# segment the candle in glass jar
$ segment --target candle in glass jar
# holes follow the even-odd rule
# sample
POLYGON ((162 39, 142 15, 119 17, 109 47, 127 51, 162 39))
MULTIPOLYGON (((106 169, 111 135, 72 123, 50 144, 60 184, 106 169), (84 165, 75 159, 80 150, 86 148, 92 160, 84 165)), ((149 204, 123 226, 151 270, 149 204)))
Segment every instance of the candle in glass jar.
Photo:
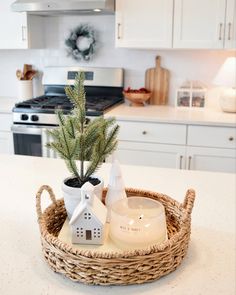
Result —
POLYGON ((167 231, 165 213, 164 206, 159 202, 148 198, 138 197, 130 197, 127 199, 119 200, 112 205, 111 210, 111 214, 110 229, 109 234, 114 243, 121 248, 126 249, 142 248, 165 241, 167 238, 167 231))

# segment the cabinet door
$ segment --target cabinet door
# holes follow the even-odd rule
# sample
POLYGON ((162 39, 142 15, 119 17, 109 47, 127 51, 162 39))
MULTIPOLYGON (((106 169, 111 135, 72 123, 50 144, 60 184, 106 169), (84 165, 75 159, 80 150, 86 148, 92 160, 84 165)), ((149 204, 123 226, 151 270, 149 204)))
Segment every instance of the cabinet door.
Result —
POLYGON ((159 167, 172 168, 176 168, 181 169, 185 167, 185 146, 171 145, 153 144, 137 142, 119 141, 118 147, 115 153, 115 155, 122 164, 133 165, 154 166, 159 167))
POLYGON ((234 149, 225 149, 209 148, 191 147, 187 147, 186 165, 186 169, 191 170, 200 170, 220 172, 236 173, 236 154, 234 149))
POLYGON ((13 154, 13 136, 11 132, 0 132, 0 154, 13 154))
POLYGON ((5 0, 0 2, 0 49, 25 49, 44 48, 44 30, 43 17, 35 15, 28 15, 24 12, 20 13, 11 11, 11 4, 15 1, 11 0, 5 0))
POLYGON ((149 48, 172 48, 172 30, 173 8, 173 0, 151 0, 147 1, 143 0, 116 0, 116 44, 118 47, 149 48))
POLYGON ((225 25, 225 48, 230 49, 236 48, 236 0, 227 0, 226 18, 225 25))
POLYGON ((224 44, 225 18, 226 0, 175 0, 174 21, 174 34, 173 47, 176 48, 223 48, 224 44))
POLYGON ((0 2, 0 49, 22 49, 27 48, 27 18, 26 13, 18 13, 12 12, 10 6, 15 1, 11 0, 5 0, 0 2))

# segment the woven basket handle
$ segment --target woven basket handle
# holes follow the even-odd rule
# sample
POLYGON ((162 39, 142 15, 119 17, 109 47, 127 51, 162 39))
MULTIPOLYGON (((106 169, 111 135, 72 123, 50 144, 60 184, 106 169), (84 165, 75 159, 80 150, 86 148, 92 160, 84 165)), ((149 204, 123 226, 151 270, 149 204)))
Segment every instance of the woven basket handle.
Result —
POLYGON ((186 211, 188 215, 191 215, 194 204, 195 198, 195 191, 192 189, 188 189, 190 190, 187 190, 183 204, 182 204, 186 211))
POLYGON ((41 196, 44 190, 46 190, 48 193, 52 202, 55 204, 56 204, 56 200, 55 195, 51 187, 47 185, 42 185, 44 186, 41 186, 36 195, 36 209, 38 217, 38 219, 40 219, 42 215, 41 200, 41 196))

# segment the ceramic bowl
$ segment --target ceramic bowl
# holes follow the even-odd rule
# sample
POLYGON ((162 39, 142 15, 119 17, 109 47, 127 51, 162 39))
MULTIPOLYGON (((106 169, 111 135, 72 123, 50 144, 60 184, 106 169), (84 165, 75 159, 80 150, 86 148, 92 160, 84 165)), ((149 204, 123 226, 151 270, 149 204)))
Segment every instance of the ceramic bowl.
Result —
POLYGON ((146 101, 151 98, 151 92, 145 93, 139 93, 127 92, 123 92, 124 97, 129 101, 131 106, 144 106, 146 101))

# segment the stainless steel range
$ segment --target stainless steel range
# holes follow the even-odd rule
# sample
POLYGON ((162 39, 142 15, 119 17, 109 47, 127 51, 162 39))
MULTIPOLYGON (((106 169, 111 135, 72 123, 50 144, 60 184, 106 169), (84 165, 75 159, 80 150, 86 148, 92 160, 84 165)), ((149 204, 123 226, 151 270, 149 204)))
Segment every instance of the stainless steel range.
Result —
POLYGON ((44 90, 44 95, 21 102, 16 104, 13 110, 13 124, 12 128, 14 143, 14 154, 38 156, 55 157, 57 156, 45 147, 45 143, 50 140, 47 136, 46 129, 53 128, 58 125, 55 113, 56 109, 61 109, 65 115, 72 111, 72 105, 66 96, 65 91, 65 86, 74 84, 75 77, 78 72, 83 71, 85 75, 86 105, 86 114, 89 120, 96 116, 101 116, 110 109, 123 102, 123 97, 122 93, 123 87, 123 69, 119 68, 92 68, 70 67, 49 67, 45 69, 43 80, 44 90))

